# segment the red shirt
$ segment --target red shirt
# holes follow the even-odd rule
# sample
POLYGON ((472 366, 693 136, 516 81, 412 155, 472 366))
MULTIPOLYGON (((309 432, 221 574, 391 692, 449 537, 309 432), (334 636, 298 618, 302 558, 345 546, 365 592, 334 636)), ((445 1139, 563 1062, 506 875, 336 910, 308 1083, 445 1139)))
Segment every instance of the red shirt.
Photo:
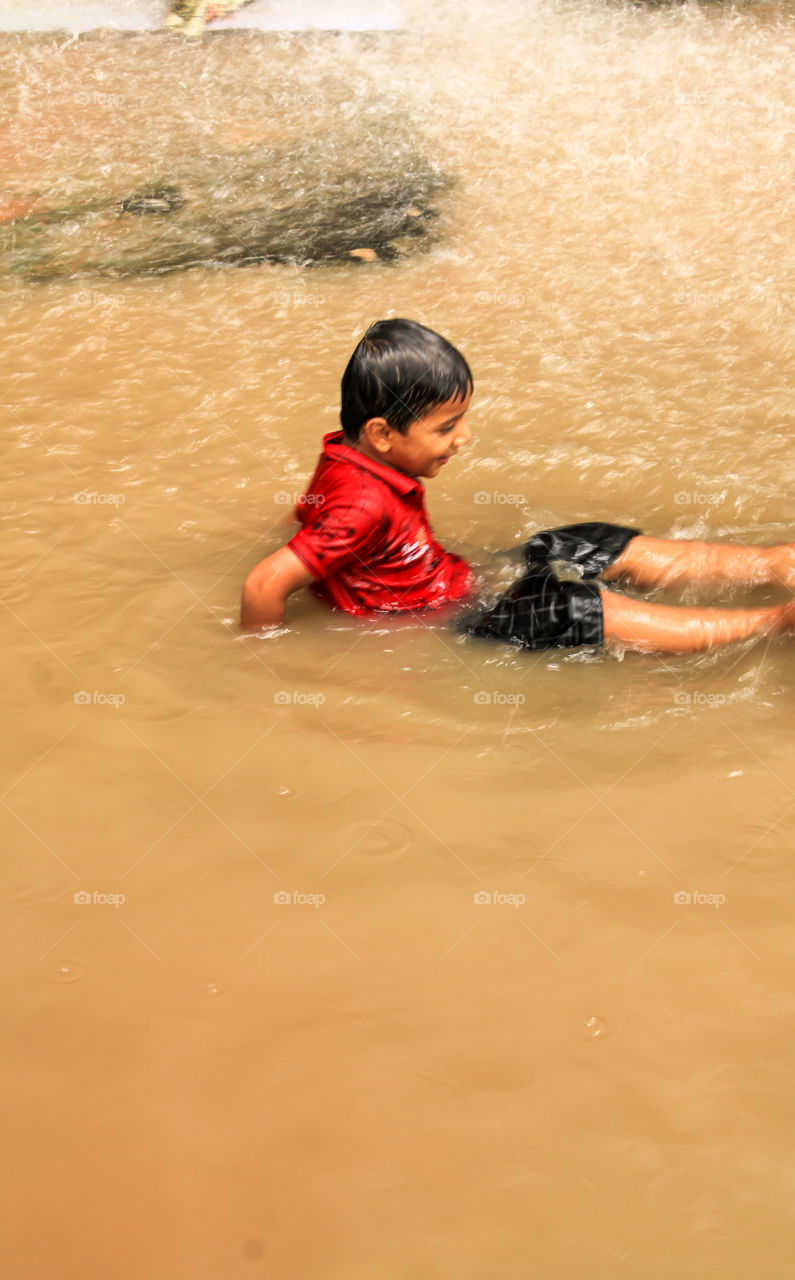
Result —
POLYGON ((430 609, 469 597, 475 582, 469 565, 460 557, 445 551, 434 538, 425 509, 423 483, 387 465, 374 461, 345 443, 342 431, 326 434, 321 457, 306 493, 299 499, 296 514, 303 528, 287 543, 317 580, 310 589, 331 605, 355 615, 430 609))

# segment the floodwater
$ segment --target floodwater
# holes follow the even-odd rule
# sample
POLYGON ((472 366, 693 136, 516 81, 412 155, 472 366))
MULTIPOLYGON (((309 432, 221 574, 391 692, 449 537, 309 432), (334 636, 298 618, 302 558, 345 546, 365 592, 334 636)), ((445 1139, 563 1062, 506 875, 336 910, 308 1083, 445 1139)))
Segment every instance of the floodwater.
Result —
POLYGON ((793 1095, 793 647, 763 640, 702 656, 663 659, 587 651, 526 655, 462 640, 440 625, 357 623, 295 596, 284 629, 263 639, 239 634, 238 597, 245 571, 289 536, 289 505, 312 473, 322 433, 335 428, 339 374, 360 333, 380 315, 409 315, 437 328, 462 347, 476 374, 472 444, 427 490, 439 538, 475 556, 516 545, 541 526, 589 518, 636 524, 651 534, 770 541, 792 538, 795 164, 795 21, 790 5, 646 7, 535 1, 416 9, 405 31, 375 36, 226 34, 193 46, 153 35, 1 36, 3 188, 59 196, 102 175, 118 191, 185 155, 302 135, 335 110, 377 130, 373 100, 409 118, 425 153, 459 178, 443 207, 443 242, 395 263, 202 269, 151 278, 2 281, 5 619, 2 965, 6 1152, 4 1274, 24 1280, 409 1280, 789 1278, 794 1256, 793 1095))

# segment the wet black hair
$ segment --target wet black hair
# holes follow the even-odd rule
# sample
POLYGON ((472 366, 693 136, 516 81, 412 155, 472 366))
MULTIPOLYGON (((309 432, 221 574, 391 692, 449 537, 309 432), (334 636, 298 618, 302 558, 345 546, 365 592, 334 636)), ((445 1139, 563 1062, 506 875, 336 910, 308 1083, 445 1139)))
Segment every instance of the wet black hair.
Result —
POLYGON ((434 407, 447 401, 465 398, 473 386, 473 378, 467 362, 458 350, 439 334, 414 321, 396 318, 376 322, 370 327, 353 352, 342 378, 340 420, 346 437, 356 442, 365 423, 372 418, 383 418, 401 434, 406 434, 413 423, 434 407))

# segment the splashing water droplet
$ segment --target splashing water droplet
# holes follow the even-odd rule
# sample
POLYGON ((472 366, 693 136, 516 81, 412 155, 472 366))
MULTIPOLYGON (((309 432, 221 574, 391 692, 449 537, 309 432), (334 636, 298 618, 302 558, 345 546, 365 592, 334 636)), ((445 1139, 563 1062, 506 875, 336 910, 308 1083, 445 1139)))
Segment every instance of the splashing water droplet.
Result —
POLYGON ((605 1038, 607 1034, 607 1025, 604 1019, 594 1015, 585 1022, 582 1033, 585 1038, 590 1039, 605 1038))

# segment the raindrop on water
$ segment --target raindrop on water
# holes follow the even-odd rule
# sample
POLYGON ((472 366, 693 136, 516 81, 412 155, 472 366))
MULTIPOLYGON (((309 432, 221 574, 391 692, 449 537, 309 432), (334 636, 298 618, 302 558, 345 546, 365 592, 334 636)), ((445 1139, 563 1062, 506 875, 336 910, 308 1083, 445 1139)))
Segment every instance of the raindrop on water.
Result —
POLYGON ((584 1037, 590 1039, 605 1038, 607 1034, 607 1025, 604 1019, 594 1015, 585 1022, 582 1033, 584 1037))

